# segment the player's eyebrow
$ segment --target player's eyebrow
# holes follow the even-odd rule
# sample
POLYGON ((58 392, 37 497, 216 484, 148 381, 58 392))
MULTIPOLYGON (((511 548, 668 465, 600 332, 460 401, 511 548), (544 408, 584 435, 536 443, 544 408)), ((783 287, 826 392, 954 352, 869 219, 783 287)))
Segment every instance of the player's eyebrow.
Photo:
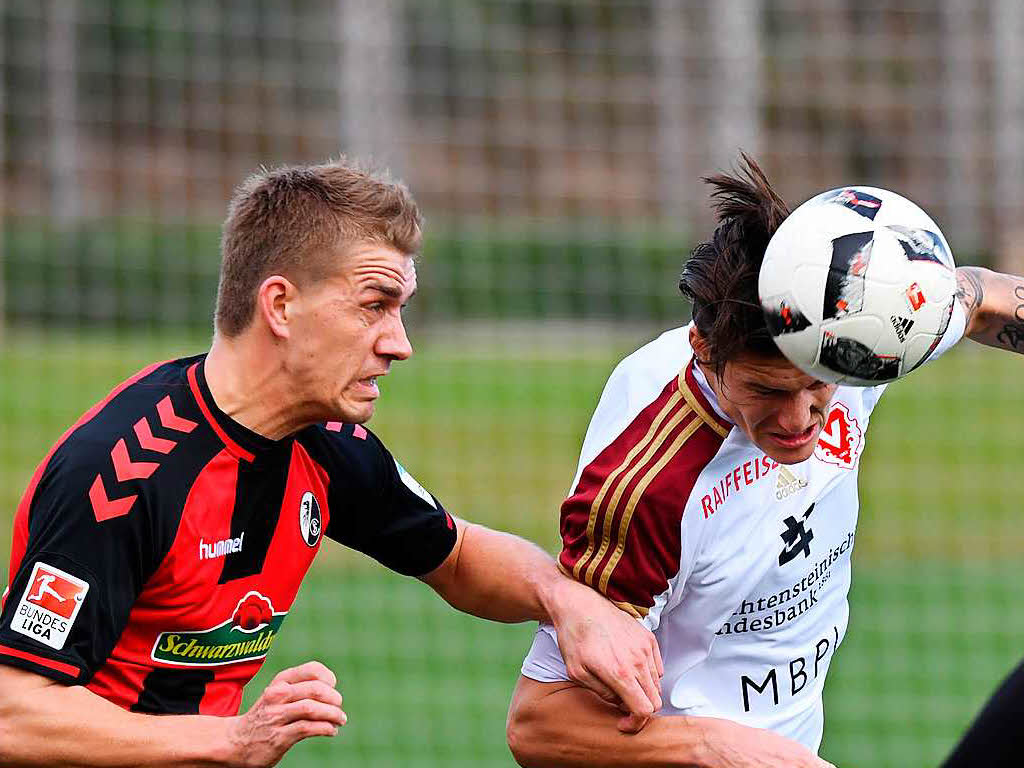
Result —
POLYGON ((364 285, 367 289, 376 291, 396 300, 401 299, 402 294, 402 290, 397 284, 378 282, 374 281, 364 285))

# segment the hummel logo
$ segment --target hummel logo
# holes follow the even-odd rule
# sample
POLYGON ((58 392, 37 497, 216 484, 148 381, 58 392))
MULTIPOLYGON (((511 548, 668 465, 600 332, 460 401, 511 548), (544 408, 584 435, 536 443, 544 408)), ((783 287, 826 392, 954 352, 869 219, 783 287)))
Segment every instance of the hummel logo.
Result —
POLYGON ((231 553, 241 552, 244 538, 244 531, 239 537, 226 539, 207 543, 201 538, 199 544, 199 559, 203 560, 219 558, 231 553))
POLYGON ((777 500, 782 500, 800 491, 808 485, 807 481, 797 476, 787 467, 783 465, 780 469, 776 484, 776 489, 775 493, 777 500))
POLYGON ((903 343, 914 324, 914 320, 893 315, 891 317, 891 321, 900 342, 903 343))

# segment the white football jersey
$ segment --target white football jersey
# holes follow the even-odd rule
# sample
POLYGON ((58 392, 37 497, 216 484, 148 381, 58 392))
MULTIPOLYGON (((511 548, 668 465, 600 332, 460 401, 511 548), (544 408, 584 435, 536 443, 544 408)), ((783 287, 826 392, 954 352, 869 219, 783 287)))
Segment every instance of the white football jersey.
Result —
MULTIPOLYGON (((857 475, 870 415, 885 387, 838 387, 813 456, 802 463, 785 466, 773 461, 725 418, 693 357, 686 328, 671 330, 622 361, 610 377, 588 429, 571 494, 561 508, 561 569, 595 588, 643 621, 657 635, 665 666, 662 713, 721 717, 775 731, 817 751, 823 730, 822 690, 828 668, 847 628, 851 561, 858 511, 857 475)), ((568 680, 551 625, 542 625, 521 670, 526 677, 543 682, 568 680)), ((935 357, 961 337, 962 325, 935 351, 935 357)))

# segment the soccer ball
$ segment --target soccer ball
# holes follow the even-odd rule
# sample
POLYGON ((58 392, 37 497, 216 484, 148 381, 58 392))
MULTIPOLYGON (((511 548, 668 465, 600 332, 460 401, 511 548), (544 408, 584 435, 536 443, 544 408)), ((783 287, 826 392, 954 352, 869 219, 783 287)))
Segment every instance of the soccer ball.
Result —
POLYGON ((798 368, 820 380, 833 383, 869 386, 891 381, 913 370, 928 358, 945 333, 951 317, 956 288, 955 264, 946 240, 932 219, 918 206, 895 193, 877 188, 856 186, 832 190, 813 197, 789 214, 769 242, 759 274, 759 296, 770 333, 779 349, 798 368))

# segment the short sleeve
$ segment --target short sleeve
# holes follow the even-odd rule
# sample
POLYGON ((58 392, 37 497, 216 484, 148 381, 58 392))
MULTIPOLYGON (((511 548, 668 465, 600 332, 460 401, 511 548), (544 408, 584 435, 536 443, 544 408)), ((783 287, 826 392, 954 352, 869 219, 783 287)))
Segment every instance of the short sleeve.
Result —
POLYGON ((558 563, 565 573, 600 592, 653 629, 666 593, 685 571, 682 527, 684 508, 699 473, 721 445, 722 438, 684 395, 672 384, 628 425, 605 441, 606 445, 580 471, 576 486, 561 508, 560 531, 563 544, 558 563))
POLYGON ((361 427, 347 425, 329 439, 333 457, 327 464, 332 468, 329 489, 331 515, 326 534, 331 538, 371 557, 392 570, 404 575, 420 576, 430 572, 442 563, 454 547, 457 533, 454 521, 439 501, 416 481, 373 433, 361 427))
POLYGON ((0 663, 16 666, 65 683, 85 683, 102 666, 119 639, 146 577, 151 540, 144 497, 133 498, 129 513, 99 521, 89 496, 107 501, 104 476, 87 462, 77 463, 58 452, 43 471, 37 486, 29 491, 15 519, 15 548, 8 592, 0 616, 0 663))

